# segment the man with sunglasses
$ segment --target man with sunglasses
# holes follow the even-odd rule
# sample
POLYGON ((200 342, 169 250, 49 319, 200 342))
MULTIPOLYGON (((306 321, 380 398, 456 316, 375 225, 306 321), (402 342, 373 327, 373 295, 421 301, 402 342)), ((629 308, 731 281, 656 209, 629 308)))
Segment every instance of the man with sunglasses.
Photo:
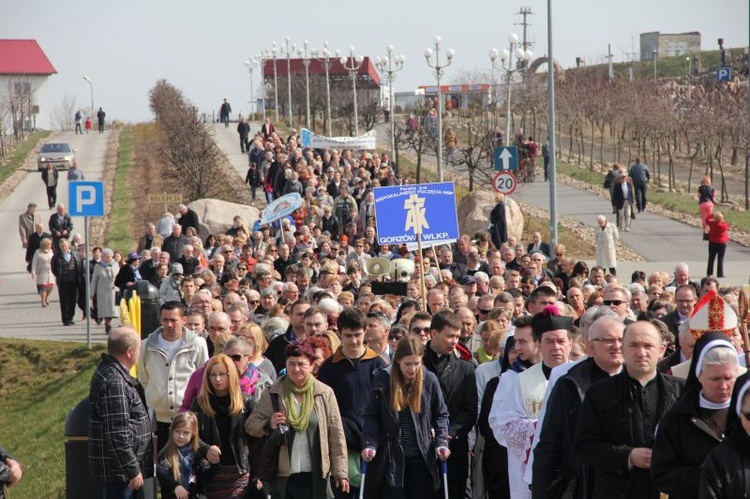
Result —
POLYGON ((611 308, 626 325, 634 322, 632 315, 633 313, 630 309, 630 293, 626 288, 614 283, 605 286, 603 290, 603 305, 611 308))

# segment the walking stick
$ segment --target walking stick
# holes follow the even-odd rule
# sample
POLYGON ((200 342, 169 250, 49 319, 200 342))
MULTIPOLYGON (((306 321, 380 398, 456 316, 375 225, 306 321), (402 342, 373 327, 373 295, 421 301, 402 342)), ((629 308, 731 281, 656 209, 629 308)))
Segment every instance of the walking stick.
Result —
POLYGON ((362 460, 361 465, 361 477, 359 493, 359 499, 363 499, 364 497, 364 491, 367 468, 367 464, 368 464, 366 461, 362 460))
POLYGON ((447 461, 443 460, 441 460, 441 471, 443 476, 443 480, 444 494, 445 499, 449 499, 448 483, 447 468, 447 461))
POLYGON ((750 367, 750 338, 748 332, 748 326, 750 323, 750 301, 744 289, 742 289, 739 294, 738 305, 738 325, 742 338, 743 344, 743 348, 745 355, 746 365, 750 367))

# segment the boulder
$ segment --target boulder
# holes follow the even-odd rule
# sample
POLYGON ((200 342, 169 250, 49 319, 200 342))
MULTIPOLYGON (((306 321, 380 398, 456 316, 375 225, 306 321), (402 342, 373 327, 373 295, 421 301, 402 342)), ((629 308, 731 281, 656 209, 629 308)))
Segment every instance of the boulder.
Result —
POLYGON ((200 199, 189 204, 188 207, 194 210, 197 214, 200 222, 198 227, 199 235, 203 241, 210 234, 225 233, 232 225, 234 216, 239 215, 247 226, 251 227, 260 216, 260 210, 251 206, 214 199, 200 199))
MULTIPOLYGON (((466 194, 460 201, 458 207, 458 217, 459 227, 461 234, 467 234, 473 236, 475 233, 488 230, 490 213, 495 205, 494 193, 486 191, 476 191, 466 194)), ((514 235, 518 241, 521 239, 524 225, 524 218, 519 206, 512 198, 506 196, 505 203, 508 235, 514 235)))

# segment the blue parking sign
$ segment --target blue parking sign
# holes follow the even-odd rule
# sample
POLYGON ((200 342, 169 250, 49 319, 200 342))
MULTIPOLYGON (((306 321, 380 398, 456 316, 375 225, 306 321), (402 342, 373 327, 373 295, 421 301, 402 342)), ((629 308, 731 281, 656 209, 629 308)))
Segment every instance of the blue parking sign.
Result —
POLYGON ((398 186, 378 187, 374 188, 376 224, 379 244, 387 244, 392 245, 407 244, 411 247, 417 243, 417 234, 421 234, 422 242, 429 245, 454 243, 459 237, 456 203, 455 187, 452 182, 425 184, 410 184, 398 186))
POLYGON ((722 83, 727 82, 731 80, 732 72, 731 67, 719 67, 716 72, 716 81, 722 83))
POLYGON ((69 214, 72 216, 92 216, 97 217, 104 216, 104 183, 93 181, 77 181, 69 183, 69 214))

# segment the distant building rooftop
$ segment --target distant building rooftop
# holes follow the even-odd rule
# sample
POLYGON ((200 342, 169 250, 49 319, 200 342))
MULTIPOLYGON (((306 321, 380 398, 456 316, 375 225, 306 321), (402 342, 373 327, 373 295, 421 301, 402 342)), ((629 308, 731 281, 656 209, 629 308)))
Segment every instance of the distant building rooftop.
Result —
POLYGON ((0 75, 50 75, 55 74, 58 72, 51 63, 39 45, 36 40, 6 39, 0 39, 0 75))

